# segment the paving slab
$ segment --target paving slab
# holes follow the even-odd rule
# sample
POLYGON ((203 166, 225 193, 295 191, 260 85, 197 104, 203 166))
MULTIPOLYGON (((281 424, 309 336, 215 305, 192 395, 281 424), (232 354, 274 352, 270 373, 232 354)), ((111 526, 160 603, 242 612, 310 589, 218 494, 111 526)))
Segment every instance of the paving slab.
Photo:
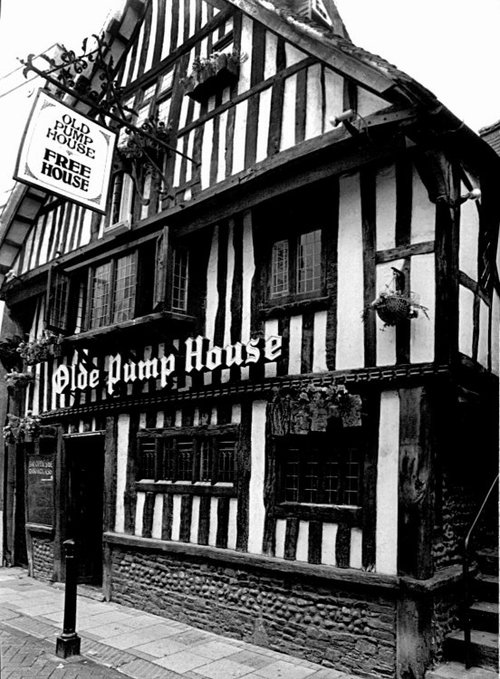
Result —
MULTIPOLYGON (((92 677, 132 677, 138 679, 263 679, 360 679, 338 671, 246 642, 225 637, 175 621, 114 603, 95 600, 96 593, 92 590, 92 600, 82 595, 87 590, 82 586, 77 605, 77 632, 81 638, 81 654, 77 661, 89 663, 88 667, 80 665, 85 672, 90 667, 95 674, 73 673, 71 664, 62 664, 65 679, 85 679, 92 677)), ((62 632, 64 596, 60 585, 54 586, 31 579, 22 568, 0 569, 0 630, 7 627, 13 635, 20 634, 49 645, 47 649, 55 651, 55 638, 62 632)), ((29 656, 36 673, 11 675, 41 679, 59 675, 44 674, 45 655, 39 650, 29 656)))

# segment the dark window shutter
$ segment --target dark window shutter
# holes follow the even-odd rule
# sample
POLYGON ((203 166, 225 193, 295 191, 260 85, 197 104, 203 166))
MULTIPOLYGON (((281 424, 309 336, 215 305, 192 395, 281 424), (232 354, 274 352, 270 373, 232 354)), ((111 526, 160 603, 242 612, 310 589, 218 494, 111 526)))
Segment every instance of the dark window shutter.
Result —
POLYGON ((156 243, 156 258, 155 275, 153 297, 153 311, 161 311, 166 308, 167 290, 168 259, 169 249, 169 227, 165 226, 156 243))

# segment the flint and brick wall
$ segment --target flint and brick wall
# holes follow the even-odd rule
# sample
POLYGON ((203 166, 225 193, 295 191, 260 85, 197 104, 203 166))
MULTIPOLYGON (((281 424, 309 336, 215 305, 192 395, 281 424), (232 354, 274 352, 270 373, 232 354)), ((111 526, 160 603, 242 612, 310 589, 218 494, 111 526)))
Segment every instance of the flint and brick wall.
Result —
POLYGON ((38 536, 32 538, 33 570, 33 576, 38 579, 45 581, 53 581, 54 561, 53 541, 50 539, 38 536))
POLYGON ((343 587, 340 583, 311 580, 295 577, 292 571, 271 575, 251 566, 230 567, 148 552, 135 551, 124 548, 112 548, 112 600, 187 623, 287 653, 347 672, 383 677, 395 676, 395 602, 387 596, 356 585, 343 587))

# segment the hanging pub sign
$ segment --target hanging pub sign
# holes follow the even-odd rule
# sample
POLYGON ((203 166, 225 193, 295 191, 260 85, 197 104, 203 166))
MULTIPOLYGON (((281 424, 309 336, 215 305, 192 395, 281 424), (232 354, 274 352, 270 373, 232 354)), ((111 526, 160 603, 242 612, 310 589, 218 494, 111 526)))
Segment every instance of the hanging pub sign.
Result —
POLYGON ((18 157, 14 179, 38 187, 96 211, 105 212, 116 134, 86 117, 49 95, 44 90, 39 90, 27 124, 18 157))
POLYGON ((53 390, 57 395, 70 391, 92 389, 105 385, 108 394, 112 395, 120 384, 130 384, 151 379, 159 379, 161 389, 169 386, 171 377, 182 373, 189 375, 204 372, 210 372, 220 368, 243 367, 275 361, 280 357, 282 349, 282 336, 274 336, 266 338, 252 338, 245 345, 240 342, 223 347, 211 346, 208 339, 200 337, 185 339, 184 353, 172 352, 164 356, 134 361, 130 360, 124 361, 120 353, 109 357, 108 370, 100 370, 94 366, 93 359, 89 355, 86 361, 67 365, 61 364, 54 370, 52 381, 53 390))

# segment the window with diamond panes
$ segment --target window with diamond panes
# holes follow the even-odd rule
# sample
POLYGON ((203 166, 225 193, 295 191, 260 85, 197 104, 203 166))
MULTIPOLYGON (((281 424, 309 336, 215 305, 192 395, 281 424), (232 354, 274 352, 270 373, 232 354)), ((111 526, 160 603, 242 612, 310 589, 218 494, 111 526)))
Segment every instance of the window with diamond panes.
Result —
POLYGON ((237 437, 234 427, 231 427, 231 433, 226 435, 205 433, 196 435, 183 436, 177 431, 173 434, 152 436, 148 435, 138 435, 138 452, 137 479, 161 481, 203 483, 234 483, 236 478, 236 459, 237 437))
POLYGON ((172 264, 172 310, 184 312, 187 310, 187 292, 188 288, 187 284, 188 278, 188 252, 185 248, 177 247, 173 249, 172 264))
POLYGON ((322 253, 321 230, 317 229, 300 235, 274 242, 271 251, 270 278, 270 299, 277 299, 286 297, 290 295, 310 295, 320 292, 322 285, 322 253))
POLYGON ((288 271, 289 261, 289 250, 288 241, 282 240, 273 244, 272 254, 271 275, 271 297, 278 297, 289 294, 289 275, 288 271))
POLYGON ((217 480, 220 482, 225 482, 230 483, 234 482, 235 474, 235 443, 234 439, 221 439, 216 442, 217 448, 217 480))
POLYGON ((303 293, 313 292, 319 290, 321 283, 321 233, 318 229, 301 235, 298 240, 297 261, 297 293, 303 293))
POLYGON ((117 323, 128 320, 133 317, 134 313, 135 293, 137 270, 136 254, 132 253, 120 258, 116 259, 116 266, 113 301, 113 322, 117 323))
POLYGON ((362 449, 359 432, 353 429, 344 431, 344 437, 355 439, 352 443, 336 445, 335 441, 329 441, 327 433, 315 434, 312 438, 308 435, 284 437, 277 442, 277 461, 279 485, 278 492, 278 501, 283 503, 360 506, 362 502, 362 449))
POLYGON ((137 317, 151 312, 153 303, 153 280, 155 273, 155 247, 154 242, 146 242, 138 248, 123 255, 89 268, 86 303, 85 329, 96 329, 113 324, 123 323, 137 317))
POLYGON ((91 298, 89 327, 94 328, 102 327, 109 323, 110 296, 110 292, 112 284, 112 263, 108 262, 94 268, 91 280, 91 298))

